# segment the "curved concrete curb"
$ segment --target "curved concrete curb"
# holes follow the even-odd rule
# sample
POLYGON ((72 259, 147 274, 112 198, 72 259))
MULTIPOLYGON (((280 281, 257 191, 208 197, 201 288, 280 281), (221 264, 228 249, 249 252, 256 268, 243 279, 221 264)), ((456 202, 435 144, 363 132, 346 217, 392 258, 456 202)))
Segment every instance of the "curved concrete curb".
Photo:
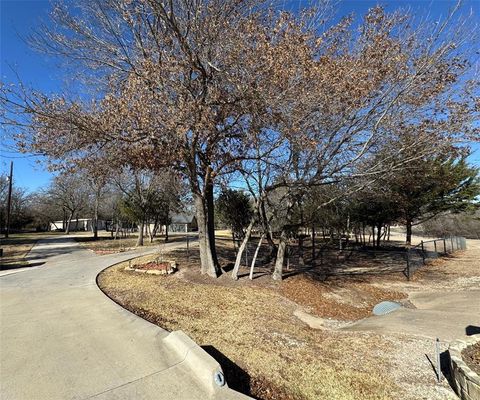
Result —
POLYGON ((476 334, 465 339, 453 341, 450 345, 448 351, 450 358, 450 367, 452 378, 452 380, 458 395, 463 400, 480 400, 480 379, 479 375, 472 371, 464 361, 461 354, 464 349, 469 346, 480 342, 480 334, 476 334))
POLYGON ((218 366, 204 354, 185 338, 185 347, 173 340, 177 333, 167 342, 163 341, 170 333, 121 307, 106 296, 94 282, 97 274, 110 265, 143 255, 137 252, 110 256, 97 256, 82 248, 70 238, 56 238, 39 241, 30 255, 35 262, 45 262, 44 266, 31 273, 11 274, 0 279, 0 301, 2 308, 0 328, 1 342, 0 359, 1 399, 45 399, 54 400, 77 399, 116 400, 138 399, 147 400, 239 400, 247 398, 228 387, 213 387, 211 371, 218 366), (191 367, 194 363, 201 367, 198 373, 191 367))
MULTIPOLYGON (((162 346, 170 350, 172 360, 176 365, 181 364, 191 373, 200 386, 204 387, 213 399, 230 400, 252 399, 252 398, 229 388, 224 376, 223 371, 219 363, 183 331, 178 330, 170 332, 165 336, 161 336, 160 341, 162 346)), ((102 272, 121 263, 133 260, 140 257, 137 256, 111 265, 105 268, 98 273, 96 277, 96 286, 106 297, 123 310, 132 315, 132 317, 140 319, 145 322, 150 323, 124 307, 108 295, 100 286, 98 282, 98 278, 102 272)), ((165 330, 155 324, 151 324, 160 329, 165 330)))
POLYGON ((223 372, 220 365, 206 352, 188 336, 181 330, 172 332, 162 339, 163 343, 170 348, 183 360, 180 362, 187 364, 191 371, 195 376, 199 383, 206 386, 207 390, 213 394, 223 387, 228 390, 228 386, 223 376, 223 372), (216 382, 216 376, 219 383, 216 382))

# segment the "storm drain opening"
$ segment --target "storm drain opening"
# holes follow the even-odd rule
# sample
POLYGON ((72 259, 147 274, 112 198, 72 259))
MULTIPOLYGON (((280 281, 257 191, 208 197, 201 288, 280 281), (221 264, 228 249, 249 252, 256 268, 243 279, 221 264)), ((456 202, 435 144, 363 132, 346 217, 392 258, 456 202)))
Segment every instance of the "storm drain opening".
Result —
POLYGON ((388 301, 384 301, 375 305, 372 311, 374 315, 384 315, 403 307, 403 305, 397 302, 388 301))

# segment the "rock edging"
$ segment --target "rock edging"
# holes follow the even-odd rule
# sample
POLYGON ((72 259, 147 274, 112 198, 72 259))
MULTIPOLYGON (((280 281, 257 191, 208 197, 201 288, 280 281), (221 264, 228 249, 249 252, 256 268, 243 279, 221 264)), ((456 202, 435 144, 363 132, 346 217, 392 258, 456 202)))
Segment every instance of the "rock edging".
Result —
POLYGON ((463 361, 462 352, 468 346, 473 345, 480 341, 480 334, 476 334, 464 339, 457 340, 451 343, 448 350, 450 361, 450 370, 453 384, 459 397, 463 400, 480 400, 480 376, 469 368, 470 367, 463 361))
POLYGON ((131 265, 129 262, 129 265, 125 267, 126 272, 127 271, 131 271, 139 273, 143 273, 155 275, 164 275, 171 274, 177 271, 177 266, 175 261, 167 260, 165 260, 161 262, 167 263, 171 266, 167 269, 143 269, 135 268, 135 265, 131 265))

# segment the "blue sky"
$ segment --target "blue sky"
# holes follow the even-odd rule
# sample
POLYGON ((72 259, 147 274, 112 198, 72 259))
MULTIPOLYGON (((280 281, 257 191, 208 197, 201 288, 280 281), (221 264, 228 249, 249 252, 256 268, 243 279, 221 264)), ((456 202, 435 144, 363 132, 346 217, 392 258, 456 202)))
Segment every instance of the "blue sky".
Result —
MULTIPOLYGON (((63 72, 57 61, 37 53, 30 49, 23 39, 37 27, 41 21, 47 20, 51 2, 43 0, 0 0, 0 54, 1 58, 0 69, 1 81, 11 82, 16 80, 12 69, 18 72, 23 81, 35 88, 43 91, 52 92, 58 91, 64 84, 63 72)), ((14 183, 31 191, 47 186, 52 175, 45 170, 39 158, 19 154, 11 149, 2 132, 0 151, 1 160, 0 167, 2 172, 6 172, 9 168, 10 161, 14 160, 14 183)), ((408 8, 416 15, 427 15, 432 19, 436 19, 447 14, 449 8, 454 5, 456 1, 446 0, 419 0, 415 1, 399 0, 395 1, 348 0, 339 3, 337 10, 337 15, 342 16, 353 12, 358 15, 365 13, 368 9, 377 4, 384 5, 389 12, 399 7, 408 8)), ((476 15, 480 15, 480 0, 464 0, 463 9, 467 12, 472 7, 476 15)), ((471 158, 471 162, 480 166, 480 146, 476 146, 477 152, 471 158)), ((294 8, 303 0, 286 0, 285 3, 294 8)))
MULTIPOLYGON (((62 79, 61 70, 55 66, 53 60, 49 60, 43 55, 36 53, 20 38, 29 34, 38 24, 41 18, 46 19, 50 8, 50 2, 39 0, 28 1, 24 0, 0 0, 0 50, 1 60, 0 69, 2 81, 11 82, 16 80, 12 69, 17 71, 26 82, 39 89, 53 91, 61 85, 62 79)), ((0 166, 3 173, 9 170, 10 160, 14 161, 14 185, 26 188, 32 191, 47 186, 52 174, 46 171, 38 158, 13 152, 6 142, 2 131, 1 156, 0 166)))

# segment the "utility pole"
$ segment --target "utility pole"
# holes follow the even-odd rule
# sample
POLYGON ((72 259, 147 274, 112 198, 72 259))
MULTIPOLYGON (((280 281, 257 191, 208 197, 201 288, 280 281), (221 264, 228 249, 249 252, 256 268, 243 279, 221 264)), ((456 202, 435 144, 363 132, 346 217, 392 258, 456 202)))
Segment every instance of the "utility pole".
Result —
POLYGON ((7 210, 7 214, 6 227, 5 238, 9 237, 10 222, 11 206, 12 187, 13 173, 13 162, 12 160, 10 166, 9 187, 8 191, 7 210))

